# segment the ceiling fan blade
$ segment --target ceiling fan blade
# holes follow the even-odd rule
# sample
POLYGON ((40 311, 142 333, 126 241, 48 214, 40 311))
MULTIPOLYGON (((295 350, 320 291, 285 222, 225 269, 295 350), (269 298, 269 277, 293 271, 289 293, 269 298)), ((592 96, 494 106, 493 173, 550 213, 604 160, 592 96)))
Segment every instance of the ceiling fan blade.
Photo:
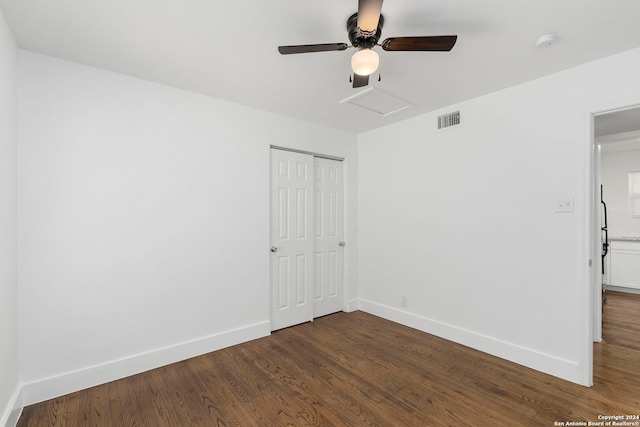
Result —
POLYGON ((397 37, 387 38, 381 45, 385 51, 450 51, 454 46, 457 40, 457 35, 452 35, 450 36, 435 36, 413 37, 397 37))
POLYGON ((368 75, 364 76, 360 75, 354 73, 353 84, 353 88, 357 88, 367 86, 369 81, 369 77, 368 75))
POLYGON ((298 45, 284 46, 279 46, 278 51, 283 55, 291 54, 308 53, 316 52, 337 51, 346 50, 349 46, 345 43, 328 43, 326 44, 298 45))
POLYGON ((366 32, 375 33, 377 29, 380 17, 383 1, 384 0, 359 0, 357 18, 357 25, 362 31, 366 32))

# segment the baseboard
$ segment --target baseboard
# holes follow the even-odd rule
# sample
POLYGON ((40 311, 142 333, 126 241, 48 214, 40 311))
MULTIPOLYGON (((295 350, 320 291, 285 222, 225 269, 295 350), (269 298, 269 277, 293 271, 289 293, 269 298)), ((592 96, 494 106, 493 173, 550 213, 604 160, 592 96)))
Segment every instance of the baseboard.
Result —
POLYGON ((77 391, 133 375, 207 353, 269 335, 271 330, 269 321, 259 323, 213 335, 199 339, 112 361, 103 364, 77 370, 23 384, 22 389, 24 406, 29 405, 77 391))
POLYGON ((353 300, 349 300, 347 304, 347 307, 346 312, 351 312, 355 311, 360 310, 360 301, 359 299, 355 299, 353 300))
POLYGON ((2 413, 0 417, 0 426, 5 427, 14 427, 16 426, 23 409, 23 400, 22 389, 21 387, 17 387, 12 395, 12 396, 6 407, 2 413))
POLYGON ((609 286, 608 285, 605 289, 605 298, 606 296, 606 291, 613 291, 627 293, 636 294, 640 294, 640 289, 631 288, 627 287, 609 286))
POLYGON ((584 378, 581 374, 581 370, 577 362, 564 359, 478 333, 394 308, 369 301, 361 300, 359 304, 361 310, 370 314, 452 341, 542 372, 582 385, 589 386, 583 383, 584 378))

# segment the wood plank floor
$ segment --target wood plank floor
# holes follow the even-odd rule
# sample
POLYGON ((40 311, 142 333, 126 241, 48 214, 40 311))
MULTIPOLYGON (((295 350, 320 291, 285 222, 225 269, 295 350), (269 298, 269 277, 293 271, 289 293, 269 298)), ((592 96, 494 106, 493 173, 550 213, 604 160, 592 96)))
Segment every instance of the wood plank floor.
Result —
POLYGON ((637 332, 620 339, 622 344, 615 344, 619 330, 640 326, 640 299, 626 299, 608 292, 605 308, 605 342, 594 345, 594 387, 585 388, 400 325, 360 312, 336 314, 318 319, 314 322, 275 332, 270 336, 27 407, 19 421, 19 426, 353 426, 554 426, 556 422, 579 421, 598 421, 598 415, 640 415, 640 353, 637 332), (633 314, 621 315, 606 312, 622 308, 633 314))
POLYGON ((624 347, 636 350, 640 350, 640 294, 634 294, 610 291, 604 293, 606 301, 603 305, 603 339, 606 343, 624 347))

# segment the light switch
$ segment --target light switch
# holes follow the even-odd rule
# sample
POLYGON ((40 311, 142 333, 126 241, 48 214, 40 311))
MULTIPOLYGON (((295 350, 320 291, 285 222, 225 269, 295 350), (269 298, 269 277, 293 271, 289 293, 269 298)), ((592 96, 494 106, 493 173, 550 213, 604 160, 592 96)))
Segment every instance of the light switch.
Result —
POLYGON ((574 210, 573 202, 573 198, 569 197, 559 197, 561 198, 556 198, 555 207, 555 213, 569 212, 573 212, 574 210))

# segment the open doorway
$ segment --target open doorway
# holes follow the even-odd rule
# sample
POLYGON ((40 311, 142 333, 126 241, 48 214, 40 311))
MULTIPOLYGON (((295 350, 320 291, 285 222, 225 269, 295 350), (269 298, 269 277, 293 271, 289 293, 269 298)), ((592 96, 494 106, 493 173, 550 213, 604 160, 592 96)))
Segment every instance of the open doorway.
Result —
POLYGON ((640 348, 640 342, 633 343, 628 331, 622 331, 618 324, 619 320, 631 315, 631 311, 637 313, 640 306, 640 105, 593 114, 594 164, 593 199, 597 208, 594 213, 596 234, 594 244, 600 253, 595 269, 594 288, 593 340, 597 342, 602 341, 618 345, 631 345, 635 348, 640 348))

